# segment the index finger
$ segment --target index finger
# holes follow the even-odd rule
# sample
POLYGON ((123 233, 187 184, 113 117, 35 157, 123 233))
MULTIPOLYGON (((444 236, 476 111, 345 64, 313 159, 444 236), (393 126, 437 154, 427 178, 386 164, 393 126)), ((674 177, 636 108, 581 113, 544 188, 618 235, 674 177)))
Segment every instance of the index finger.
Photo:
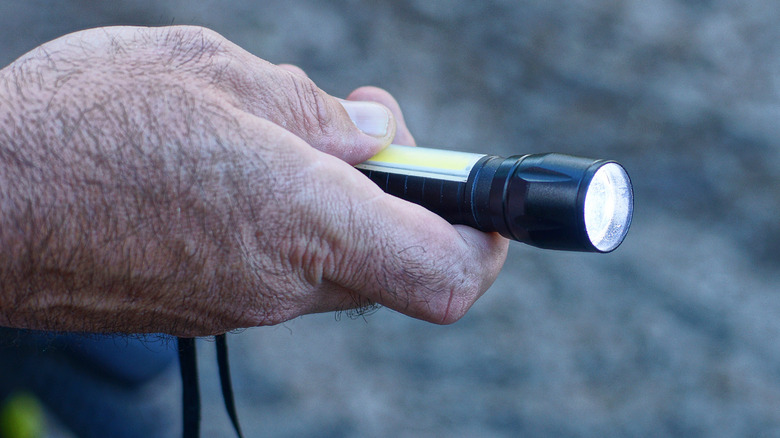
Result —
POLYGON ((359 173, 348 179, 356 184, 344 184, 338 186, 350 193, 329 192, 335 197, 330 200, 342 206, 331 210, 339 218, 328 223, 334 228, 321 234, 330 238, 329 246, 337 263, 333 263, 323 274, 326 279, 376 302, 413 317, 440 324, 447 324, 459 320, 495 280, 506 258, 508 241, 495 233, 485 233, 463 226, 452 226, 437 215, 417 205, 386 194, 359 173))

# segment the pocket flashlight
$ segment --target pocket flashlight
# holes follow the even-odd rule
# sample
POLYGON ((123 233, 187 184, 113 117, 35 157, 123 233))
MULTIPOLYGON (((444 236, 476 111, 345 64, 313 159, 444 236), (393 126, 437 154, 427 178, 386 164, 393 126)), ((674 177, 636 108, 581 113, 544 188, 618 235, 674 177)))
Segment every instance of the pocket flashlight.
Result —
POLYGON ((552 153, 513 156, 508 158, 490 155, 414 147, 391 145, 378 154, 356 167, 388 193, 425 207, 453 224, 464 224, 486 232, 497 232, 506 237, 541 248, 605 253, 615 250, 624 239, 629 229, 633 213, 633 191, 629 176, 620 164, 609 160, 597 160, 552 153))

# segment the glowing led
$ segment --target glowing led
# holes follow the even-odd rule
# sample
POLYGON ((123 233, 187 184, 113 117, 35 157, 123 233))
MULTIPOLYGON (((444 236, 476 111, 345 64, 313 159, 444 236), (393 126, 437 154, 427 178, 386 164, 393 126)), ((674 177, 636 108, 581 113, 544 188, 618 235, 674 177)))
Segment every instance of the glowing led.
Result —
POLYGON ((607 252, 612 250, 620 244, 628 231, 633 211, 633 197, 630 180, 624 169, 616 163, 607 163, 598 169, 592 179, 585 195, 584 210, 584 220, 587 234, 592 243, 598 250, 607 252))

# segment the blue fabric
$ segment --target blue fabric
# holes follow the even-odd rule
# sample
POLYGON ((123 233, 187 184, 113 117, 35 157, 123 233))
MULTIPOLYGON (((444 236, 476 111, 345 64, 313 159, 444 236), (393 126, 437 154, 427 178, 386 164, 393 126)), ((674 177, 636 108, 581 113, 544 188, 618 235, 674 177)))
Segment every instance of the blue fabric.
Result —
POLYGON ((177 358, 176 345, 175 339, 169 336, 156 334, 135 336, 130 338, 110 335, 85 335, 68 333, 55 336, 55 343, 62 348, 69 350, 73 357, 85 365, 91 367, 97 372, 102 373, 118 381, 129 385, 140 384, 151 379, 167 368, 177 358))
POLYGON ((79 437, 162 437, 177 436, 180 432, 180 384, 177 372, 166 372, 172 365, 178 365, 175 339, 160 335, 136 336, 132 337, 103 335, 55 334, 45 332, 0 328, 0 394, 20 389, 28 390, 36 394, 59 420, 79 437))

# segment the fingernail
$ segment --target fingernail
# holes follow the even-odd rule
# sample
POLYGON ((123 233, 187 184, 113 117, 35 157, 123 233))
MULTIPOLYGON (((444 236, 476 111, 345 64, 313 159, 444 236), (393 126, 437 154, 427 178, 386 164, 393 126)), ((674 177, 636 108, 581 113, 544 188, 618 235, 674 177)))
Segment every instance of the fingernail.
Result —
POLYGON ((382 105, 377 103, 365 101, 354 101, 340 100, 341 103, 347 112, 354 124, 364 133, 375 137, 383 137, 387 135, 390 121, 390 112, 382 105))

